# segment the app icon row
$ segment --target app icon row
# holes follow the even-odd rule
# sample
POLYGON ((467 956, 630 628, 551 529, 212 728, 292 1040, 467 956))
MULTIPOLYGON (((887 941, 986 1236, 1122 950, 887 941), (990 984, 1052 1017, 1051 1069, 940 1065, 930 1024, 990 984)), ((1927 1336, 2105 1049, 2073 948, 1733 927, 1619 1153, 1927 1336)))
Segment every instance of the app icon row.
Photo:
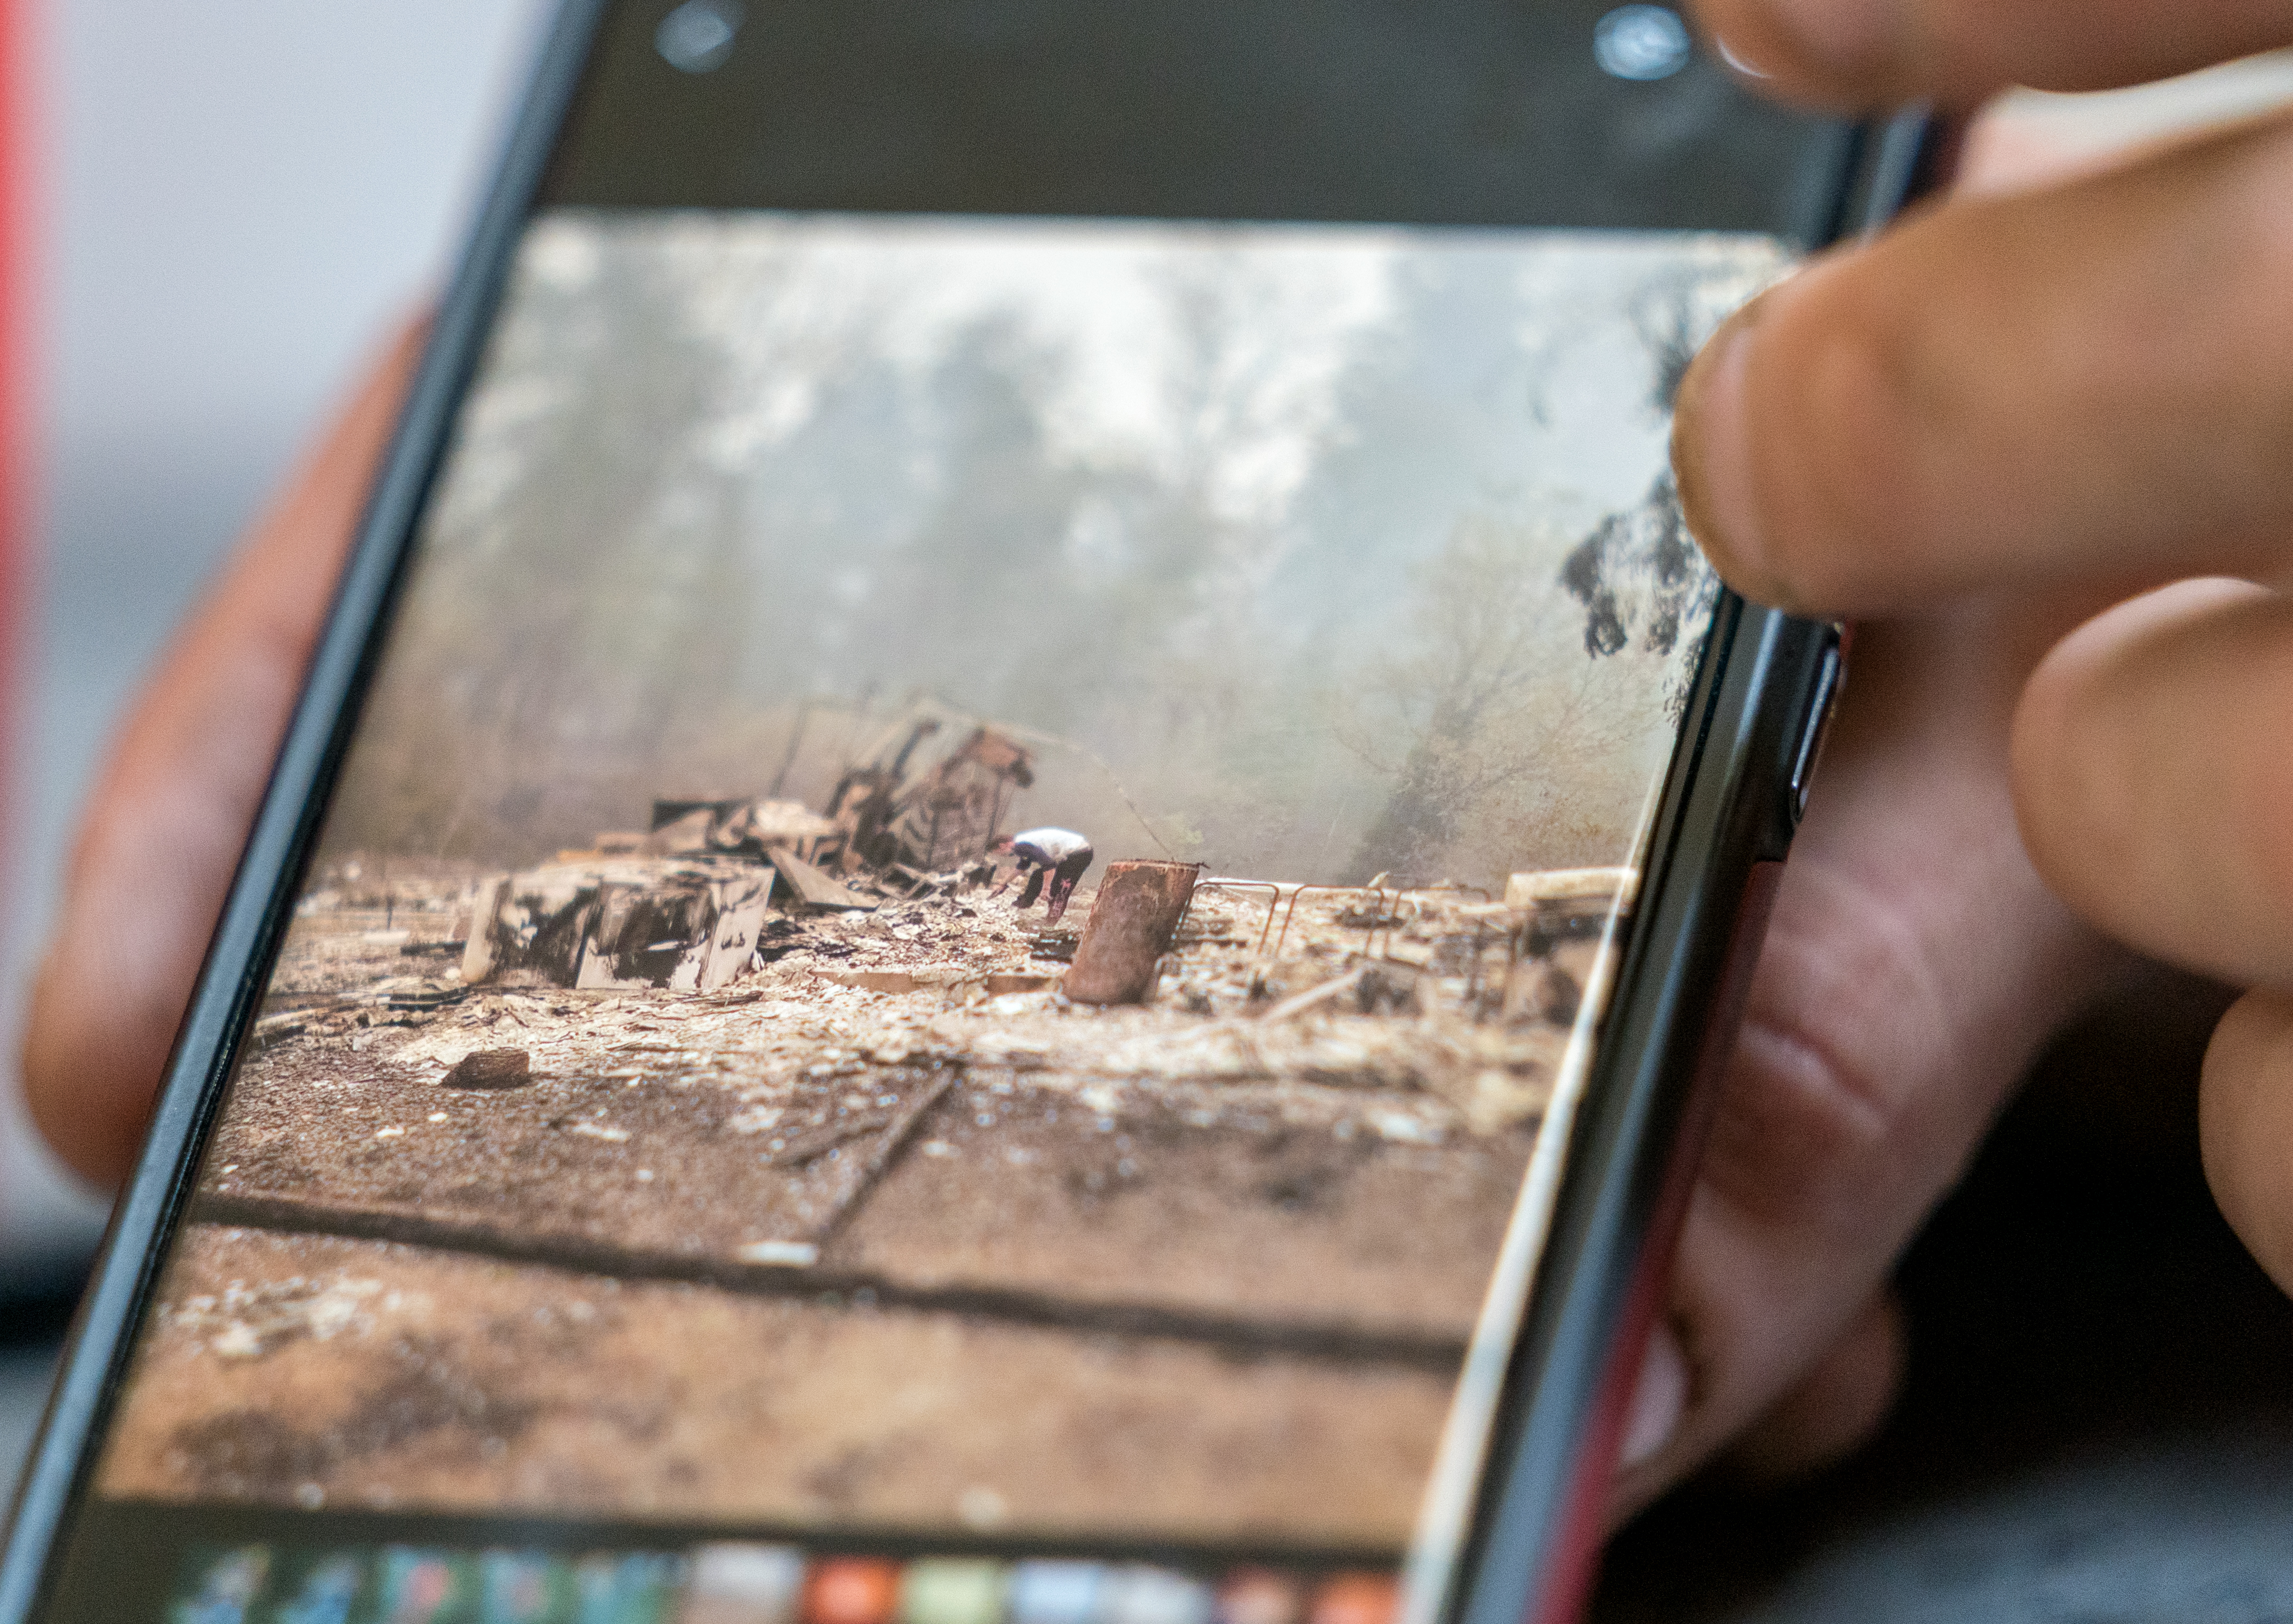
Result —
POLYGON ((1392 1624, 1398 1595, 1391 1573, 1365 1571, 1310 1572, 1254 1563, 1209 1573, 1150 1564, 1064 1559, 918 1558, 809 1554, 789 1545, 725 1542, 675 1552, 454 1551, 399 1545, 361 1550, 302 1550, 255 1544, 193 1552, 165 1616, 165 1624, 1392 1624))

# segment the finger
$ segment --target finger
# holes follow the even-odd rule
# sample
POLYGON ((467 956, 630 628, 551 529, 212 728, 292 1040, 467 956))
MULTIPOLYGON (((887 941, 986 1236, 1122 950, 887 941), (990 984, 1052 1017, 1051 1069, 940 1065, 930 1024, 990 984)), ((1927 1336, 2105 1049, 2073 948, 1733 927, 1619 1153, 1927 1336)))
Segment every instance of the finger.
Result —
POLYGON ((1775 1483, 1811 1474, 1844 1459, 1877 1434, 1900 1392, 1905 1367, 1907 1341, 1900 1304, 1892 1289, 1883 1289, 1871 1297, 1838 1339, 1800 1382, 1768 1410, 1727 1452, 1722 1462, 1730 1474, 1755 1484, 1775 1483))
MULTIPOLYGON (((1936 164, 1937 173, 1947 174, 1949 194, 1956 198, 2034 190, 2142 161, 2151 152, 2187 138, 2191 124, 2179 125, 2144 139, 2127 136, 2109 120, 2051 117, 2049 104, 2002 97, 1953 127, 1957 140, 1948 149, 1949 165, 1936 164)), ((2234 114, 2225 114, 2205 121, 2208 125, 2224 123, 2234 114)))
POLYGON ((116 741, 85 813, 51 944, 36 974, 23 1052, 25 1087, 34 1119, 61 1156, 85 1176, 109 1186, 126 1176, 141 1138, 157 1083, 239 855, 381 454, 419 351, 423 331, 412 327, 400 335, 168 649, 116 741))
POLYGON ((2281 1288, 2293 1293, 2293 992, 2258 990, 2246 995, 2224 1014, 2208 1049, 2201 1076, 2200 1103, 2200 1140, 2206 1175, 2220 1208, 2237 1234, 2281 1288))
MULTIPOLYGON (((1672 1436, 1619 1477, 1618 1503, 1636 1507, 1701 1464, 1811 1380, 1827 1353, 1848 1338, 1932 1203, 1949 1187, 2036 1048, 2112 974, 2118 959, 2046 893, 2021 851, 2006 787, 2006 740, 2015 693, 2066 610, 2027 618, 1967 605, 1921 623, 1860 626, 1854 669, 1816 793, 1781 886, 1720 1114, 1691 1203, 1675 1266, 1668 1317, 1686 1357, 1688 1399, 1672 1436)), ((1803 1411, 1803 1442, 1823 1441, 1803 1411)))
POLYGON ((2010 84, 2058 91, 2091 90, 2143 83, 2293 42, 2293 4, 2287 0, 2209 0, 2204 4, 2159 4, 2153 0, 1700 0, 1697 10, 1706 27, 1784 93, 1827 105, 1873 109, 1926 99, 1965 106, 2010 84))
MULTIPOLYGON (((1843 1459, 1867 1442, 1883 1424, 1902 1384, 1906 1341, 1900 1305, 1891 1287, 1877 1291, 1841 1337, 1804 1377, 1729 1448, 1721 1460, 1730 1475, 1757 1486, 1778 1483, 1817 1471, 1843 1459)), ((1680 1336, 1670 1326, 1660 1326, 1651 1337, 1638 1378, 1620 1452, 1620 1465, 1628 1470, 1651 1458, 1670 1440, 1689 1402, 1689 1373, 1680 1336)))
POLYGON ((2016 810, 2033 860, 2057 894, 2096 926, 2156 956, 2240 985, 2263 982, 2293 990, 2293 751, 2287 750, 2284 721, 2293 715, 2293 602, 2252 585, 2216 580, 2185 582, 2141 596, 2096 618, 2067 638, 2035 671, 2015 722, 2012 755, 2016 810))
POLYGON ((1978 587, 2119 577, 2130 588, 2195 574, 2265 575, 2282 567, 2293 504, 2293 119, 2279 117, 2163 149, 2136 164, 2034 193, 1953 201, 1871 246, 1821 263, 1769 292, 1721 330, 1686 376, 1673 446, 1682 496, 1697 533, 1730 580, 1759 600, 1827 613, 1877 616, 1978 587))

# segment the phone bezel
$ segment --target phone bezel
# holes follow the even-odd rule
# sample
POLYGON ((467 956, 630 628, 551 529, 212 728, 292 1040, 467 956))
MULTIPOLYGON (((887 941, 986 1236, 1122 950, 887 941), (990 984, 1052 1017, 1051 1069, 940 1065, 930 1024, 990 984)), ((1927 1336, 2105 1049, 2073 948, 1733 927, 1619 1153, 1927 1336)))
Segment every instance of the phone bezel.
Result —
MULTIPOLYGON (((1792 710, 1811 682, 1821 631, 1727 595, 1718 613, 1659 812, 1657 840, 1558 1194, 1549 1242, 1512 1354, 1496 1453, 1481 1478, 1480 1507, 1444 1614, 1473 1624, 1509 1624, 1577 1588, 1599 1526, 1584 1529, 1579 1491, 1591 1426, 1631 1330, 1632 1297, 1665 1199, 1694 1152, 1695 1051, 1707 1045, 1728 943, 1707 921, 1732 920, 1754 863, 1778 859, 1790 834, 1782 798, 1796 740, 1792 710)), ((566 0, 539 53, 530 89, 413 382, 168 1061, 146 1142, 113 1214, 63 1353, 60 1375, 19 1487, 0 1571, 0 1624, 33 1618, 71 1562, 69 1521, 82 1506, 107 1421, 247 1028, 259 1006, 403 581, 416 527, 450 448, 453 421, 482 354, 516 246, 584 78, 591 44, 612 0, 566 0)), ((1914 183, 1924 125, 1900 119, 1883 132, 1858 133, 1836 197, 1817 202, 1819 241, 1884 217, 1914 183)))

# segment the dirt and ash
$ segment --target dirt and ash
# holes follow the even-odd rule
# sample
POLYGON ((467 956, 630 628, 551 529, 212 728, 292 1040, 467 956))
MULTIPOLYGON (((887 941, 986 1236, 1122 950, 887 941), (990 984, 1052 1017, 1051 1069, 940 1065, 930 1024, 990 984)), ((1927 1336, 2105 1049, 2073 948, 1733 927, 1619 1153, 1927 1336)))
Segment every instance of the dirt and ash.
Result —
POLYGON ((385 897, 338 871, 303 907, 224 1117, 105 1475, 107 1491, 133 1497, 660 1515, 744 1523, 928 1526, 984 1506, 1028 1530, 1148 1529, 1224 1539, 1245 1525, 1291 1544, 1398 1545, 1595 949, 1590 941, 1534 941, 1473 893, 1198 887, 1143 1006, 1072 1004, 1058 983, 1096 896, 1083 889, 1057 930, 969 875, 879 887, 867 909, 781 905, 762 923, 746 972, 710 992, 461 982, 458 967, 489 891, 482 876, 401 863, 385 897))

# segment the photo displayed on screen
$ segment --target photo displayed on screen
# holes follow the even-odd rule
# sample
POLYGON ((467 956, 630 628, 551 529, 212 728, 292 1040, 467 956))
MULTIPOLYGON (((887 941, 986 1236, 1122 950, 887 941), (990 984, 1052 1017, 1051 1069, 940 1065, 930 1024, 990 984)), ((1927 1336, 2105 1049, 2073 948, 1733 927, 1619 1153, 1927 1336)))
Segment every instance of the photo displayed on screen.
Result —
MULTIPOLYGON (((1411 1539, 1460 1375, 1553 1092, 1581 1074, 1717 586, 1683 528, 1665 467, 1670 395, 1705 334, 1784 268, 1784 250, 1754 236, 559 210, 530 226, 496 335, 455 432, 324 837, 158 1292, 95 1482, 110 1503, 672 1522, 740 1537, 1179 1547, 1398 1559, 1411 1539)), ((199 1573, 256 1587, 351 1583, 350 1569, 223 1549, 199 1573)))

